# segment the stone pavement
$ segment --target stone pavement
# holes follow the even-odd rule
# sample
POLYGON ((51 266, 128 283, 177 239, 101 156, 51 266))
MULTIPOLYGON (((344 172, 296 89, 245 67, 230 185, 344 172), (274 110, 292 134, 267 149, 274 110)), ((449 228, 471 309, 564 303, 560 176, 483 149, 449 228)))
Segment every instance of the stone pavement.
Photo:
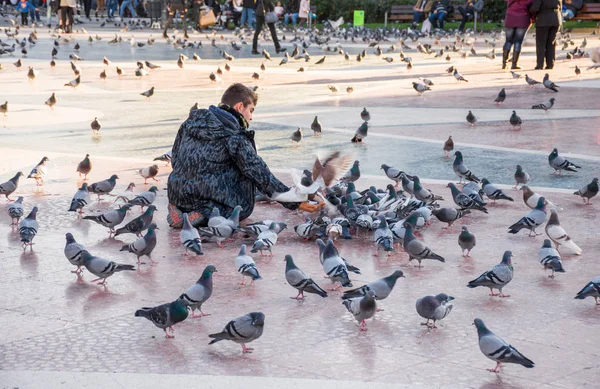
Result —
MULTIPOLYGON (((190 60, 183 70, 175 67, 178 51, 160 40, 152 47, 107 46, 117 30, 87 29, 104 39, 87 46, 86 35, 76 37, 82 46, 83 83, 76 91, 61 87, 73 77, 66 58, 73 45, 60 45, 59 66, 52 71, 47 64, 52 42, 44 31, 23 65, 39 68, 40 76, 32 83, 10 64, 17 58, 0 57, 0 101, 9 100, 9 116, 0 118, 0 182, 20 171, 27 173, 45 155, 50 158, 48 180, 42 189, 24 179, 15 195, 23 195, 26 210, 38 204, 40 228, 33 251, 23 252, 5 210, 6 201, 0 198, 0 318, 6 334, 0 341, 0 386, 25 388, 48 387, 144 387, 159 383, 172 387, 247 387, 255 385, 302 387, 365 387, 364 381, 377 388, 593 388, 600 377, 597 342, 599 308, 590 300, 573 300, 574 295, 600 271, 597 233, 598 205, 586 206, 571 192, 600 174, 598 72, 584 72, 581 82, 571 76, 574 63, 585 69, 591 60, 559 61, 550 77, 562 87, 559 94, 528 86, 482 56, 452 62, 470 82, 458 84, 443 72, 450 64, 411 52, 416 67, 408 74, 403 64, 388 64, 371 55, 361 65, 344 63, 343 57, 330 56, 322 68, 312 64, 304 75, 296 72, 300 62, 278 67, 276 57, 259 83, 260 101, 253 122, 260 154, 286 183, 289 167, 309 167, 313 153, 323 148, 354 148, 363 172, 358 189, 374 185, 382 188, 390 182, 378 167, 384 162, 421 176, 429 188, 446 197, 441 206, 452 205, 446 183, 455 180, 450 161, 442 157, 441 144, 452 134, 472 171, 506 186, 515 202, 490 206, 490 214, 473 213, 447 232, 437 220, 423 233, 426 244, 446 258, 446 263, 425 260, 423 269, 414 268, 404 253, 373 258, 369 236, 336 243, 343 256, 363 272, 352 279, 357 286, 402 269, 406 274, 363 333, 341 303, 339 291, 324 299, 310 294, 303 303, 288 299, 296 293, 285 281, 283 256, 291 253, 298 265, 324 287, 329 286, 318 260, 317 244, 298 238, 292 228, 305 218, 278 205, 260 205, 249 220, 285 220, 289 227, 281 235, 272 258, 255 258, 263 280, 243 288, 233 262, 243 238, 227 243, 224 250, 205 242, 203 257, 184 256, 177 233, 166 225, 166 179, 171 170, 160 163, 157 222, 159 241, 153 257, 160 263, 109 277, 107 288, 91 284, 89 272, 77 280, 63 254, 64 234, 70 232, 94 254, 123 263, 135 263, 135 256, 117 250, 134 236, 109 238, 105 228, 65 211, 80 183, 74 168, 87 152, 94 163, 90 183, 119 174, 117 193, 133 181, 140 192, 145 185, 135 172, 169 149, 178 127, 195 101, 202 107, 217 102, 224 88, 233 81, 248 82, 264 59, 249 58, 246 46, 221 82, 213 86, 207 75, 225 62, 217 59, 190 60), (534 176, 533 187, 561 207, 560 222, 585 253, 579 257, 564 257, 565 272, 550 280, 539 264, 537 253, 545 236, 507 235, 507 227, 530 211, 510 187, 515 164, 521 164, 534 176), (215 264, 214 295, 203 307, 211 316, 187 320, 176 326, 176 339, 169 340, 147 320, 132 316, 136 309, 172 301, 196 281, 207 264, 215 264), (534 370, 508 364, 499 375, 484 370, 495 365, 478 350, 476 330, 470 323, 477 316, 537 364, 534 370), (242 356, 238 345, 226 341, 208 347, 208 334, 220 330, 231 319, 253 310, 266 314, 265 334, 252 344, 256 352, 242 356), (505 290, 511 298, 489 298, 487 290, 465 288, 466 283, 500 261, 503 251, 512 249, 516 276, 505 290), (424 329, 413 305, 420 296, 444 291, 456 298, 453 312, 434 330, 424 329), (546 157, 553 147, 583 166, 580 173, 551 177, 546 157), (370 135, 361 146, 349 144, 364 105, 371 111, 370 135), (463 223, 478 237, 471 259, 462 259, 456 240, 463 223), (149 59, 163 67, 141 81, 131 76, 137 59, 149 59), (98 78, 105 54, 128 73, 120 80, 112 71, 105 82, 98 78), (436 85, 423 97, 417 97, 410 84, 420 76, 433 78, 436 85), (529 105, 557 97, 557 106, 547 113, 529 110, 529 105), (508 118, 515 108, 524 119, 523 131, 509 131, 508 118), (307 129, 301 147, 290 146, 289 135, 298 126, 307 129), (311 137, 308 128, 317 114, 325 130, 321 139, 311 137), (96 115, 104 124, 100 137, 92 138, 89 123, 96 115), (354 94, 331 94, 325 85, 354 86, 354 94), (56 90, 60 102, 52 112, 42 103, 56 90), (503 106, 494 106, 493 98, 505 86, 509 97, 503 106), (481 121, 472 129, 464 119, 470 108, 481 121), (156 95, 148 102, 139 93, 156 85, 156 95)), ((203 35, 194 35, 205 44, 198 52, 204 58, 216 57, 218 52, 203 35)), ((86 207, 85 214, 96 214, 113 206, 109 198, 86 207)), ((532 37, 523 60, 524 69, 532 69, 532 37)), ((144 42, 148 32, 118 34, 144 42)), ((476 46, 481 54, 488 51, 480 37, 476 46)), ((343 45, 354 53, 367 45, 343 45)), ((600 42, 588 35, 588 47, 597 47, 600 42)), ((544 72, 521 71, 541 80, 544 72)), ((311 46, 313 62, 323 51, 311 46)))

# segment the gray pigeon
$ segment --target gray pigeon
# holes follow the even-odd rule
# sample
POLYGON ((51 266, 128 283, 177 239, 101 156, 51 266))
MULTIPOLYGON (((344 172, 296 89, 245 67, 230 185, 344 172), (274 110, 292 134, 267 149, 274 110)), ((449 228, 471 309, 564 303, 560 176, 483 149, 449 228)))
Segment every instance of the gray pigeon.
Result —
POLYGON ((303 135, 302 130, 300 127, 295 131, 293 132, 290 138, 293 144, 293 142, 295 142, 299 145, 302 140, 303 135))
POLYGON ((8 205, 8 209, 7 210, 8 214, 11 218, 11 226, 14 226, 18 225, 20 219, 23 215, 24 213, 24 209, 22 204, 23 200, 23 196, 19 196, 16 201, 13 202, 8 205))
POLYGON ((180 240, 183 245, 185 249, 184 255, 187 255, 187 251, 189 250, 193 252, 197 255, 203 255, 201 241, 200 236, 197 229, 192 226, 189 221, 189 217, 187 213, 183 213, 183 226, 179 234, 180 240))
POLYGON ((97 194, 99 200, 101 199, 100 195, 106 194, 110 194, 114 189, 116 185, 116 181, 119 177, 116 175, 112 175, 111 177, 105 180, 94 183, 88 186, 88 191, 91 193, 97 194))
MULTIPOLYGON (((329 239, 326 245, 322 249, 321 256, 323 269, 325 273, 330 279, 333 282, 339 282, 341 287, 352 287, 352 284, 349 278, 347 264, 340 255, 334 245, 333 241, 329 239)), ((317 243, 323 244, 323 240, 317 240, 317 243)))
POLYGON ((377 310, 377 306, 375 298, 375 293, 373 290, 369 290, 365 296, 342 301, 349 313, 352 313, 355 318, 360 324, 359 331, 366 331, 366 319, 372 318, 377 310))
POLYGON ((588 205, 591 205, 590 200, 590 199, 594 197, 598 194, 599 190, 598 178, 593 178, 593 179, 590 184, 587 184, 577 191, 572 194, 577 195, 578 195, 582 197, 583 201, 588 205), (587 203, 586 201, 587 198, 587 203))
POLYGON ((97 284, 102 285, 106 285, 106 279, 114 274, 114 273, 126 270, 136 270, 134 265, 119 264, 112 261, 91 255, 87 250, 82 250, 81 257, 84 264, 88 271, 98 277, 97 279, 90 281, 93 282, 102 281, 97 284))
POLYGON ((486 178, 482 178, 482 189, 485 194, 489 199, 493 201, 493 204, 495 204, 497 200, 506 200, 514 202, 514 199, 505 194, 502 190, 495 185, 490 183, 486 178))
POLYGON ((404 249, 409 256, 409 262, 415 259, 419 262, 418 267, 422 267, 421 262, 424 259, 433 259, 437 260, 441 262, 445 262, 445 259, 439 255, 436 254, 414 236, 413 231, 412 225, 408 223, 404 223, 405 232, 403 246, 404 249))
POLYGON ((505 88, 502 88, 502 89, 498 94, 495 100, 493 101, 497 104, 503 103, 505 101, 506 97, 506 95, 505 88))
POLYGON ((81 215, 83 209, 90 201, 90 195, 88 189, 87 183, 83 183, 81 188, 77 191, 72 200, 70 207, 68 211, 73 212, 78 210, 81 215))
POLYGON ((100 215, 96 216, 84 216, 83 219, 87 220, 91 220, 105 227, 109 228, 109 234, 114 234, 115 232, 114 227, 122 223, 126 216, 127 212, 133 205, 129 204, 124 204, 118 209, 114 210, 110 210, 100 215))
POLYGON ((285 274, 286 281, 293 287, 298 290, 298 294, 291 299, 301 300, 305 300, 304 292, 316 294, 320 295, 322 297, 327 297, 327 293, 312 279, 296 266, 291 255, 286 255, 285 258, 286 265, 285 274))
POLYGON ((478 119, 469 109, 468 114, 466 117, 467 122, 470 123, 471 126, 473 126, 477 123, 478 119))
POLYGON ((134 242, 128 245, 124 245, 119 251, 127 251, 133 253, 137 256, 137 265, 146 263, 140 261, 140 257, 147 256, 153 264, 159 263, 152 260, 151 254, 155 247, 157 242, 156 234, 155 232, 158 228, 156 223, 150 223, 146 233, 143 237, 139 238, 134 242))
POLYGON ((68 260, 72 265, 77 266, 77 269, 70 272, 77 274, 79 277, 83 271, 84 262, 81 256, 82 253, 85 248, 82 244, 76 242, 72 234, 67 232, 66 237, 66 244, 64 250, 64 254, 68 260))
POLYGON ((563 268, 561 259, 560 255, 557 250, 553 248, 549 239, 545 239, 543 245, 539 251, 539 256, 540 262, 545 269, 549 269, 553 272, 548 278, 554 278, 554 273, 559 272, 564 273, 565 271, 563 268))
POLYGON ((463 209, 471 209, 481 211, 487 214, 488 212, 486 208, 475 200, 459 190, 454 183, 448 183, 447 187, 451 188, 451 193, 454 201, 456 205, 457 205, 463 209))
POLYGON ((356 143, 362 143, 363 139, 367 137, 368 133, 368 122, 364 121, 362 125, 356 131, 354 136, 351 140, 351 142, 356 143))
POLYGON ((560 91, 558 90, 559 86, 557 85, 549 79, 549 75, 550 74, 546 73, 543 80, 543 84, 545 88, 556 92, 560 91))
POLYGON ((420 325, 425 325, 429 328, 437 328, 435 322, 443 319, 450 314, 454 304, 449 303, 455 298, 444 293, 441 293, 436 295, 430 295, 419 298, 416 303, 416 309, 418 314, 428 321, 420 325), (429 321, 433 319, 433 323, 430 327, 429 321))
POLYGON ((517 165, 516 167, 516 171, 514 175, 514 177, 516 184, 514 187, 516 189, 519 184, 524 185, 528 183, 531 179, 531 176, 525 171, 523 169, 521 165, 517 165))
POLYGON ((355 289, 345 291, 343 294, 342 299, 351 299, 366 296, 368 291, 374 291, 376 300, 384 300, 390 295, 395 285, 398 278, 404 277, 404 273, 400 270, 396 270, 390 275, 367 284, 355 289))
POLYGON ((134 205, 138 205, 142 207, 142 209, 147 206, 153 203, 154 203, 158 189, 156 186, 152 186, 148 191, 138 194, 134 199, 129 201, 130 204, 134 205))
POLYGON ((558 151, 555 147, 552 152, 548 157, 548 161, 550 165, 555 171, 551 174, 556 174, 561 175, 563 170, 571 172, 577 172, 581 167, 558 155, 558 151))
POLYGON ((246 250, 246 245, 242 243, 239 253, 235 259, 235 266, 237 270, 242 276, 242 281, 239 285, 245 285, 245 281, 244 277, 251 277, 251 285, 253 285, 255 280, 261 280, 262 278, 259 273, 255 263, 251 256, 247 255, 246 250))
POLYGON ((176 324, 185 320, 188 316, 188 310, 185 304, 179 299, 171 303, 162 304, 162 305, 154 307, 145 307, 140 309, 135 312, 135 317, 143 317, 149 320, 157 327, 165 331, 165 338, 173 338, 174 335, 169 334, 168 330, 175 331, 172 327, 176 324))
POLYGON ((268 250, 271 257, 273 256, 272 247, 276 244, 278 236, 276 232, 277 226, 273 221, 269 227, 269 229, 259 234, 256 241, 254 243, 251 252, 254 253, 260 251, 260 255, 263 256, 263 250, 268 250))
POLYGON ((18 172, 15 176, 6 182, 0 184, 0 195, 5 195, 6 199, 10 201, 9 195, 11 194, 17 189, 19 181, 19 178, 23 176, 23 172, 18 172))
POLYGON ((498 373, 502 363, 510 363, 519 364, 527 368, 533 368, 535 363, 527 358, 503 339, 496 335, 487 328, 482 320, 478 318, 474 319, 474 324, 477 329, 479 341, 479 347, 482 353, 488 358, 498 363, 494 369, 487 369, 491 372, 498 373))
POLYGON ((600 276, 597 276, 591 280, 581 291, 577 293, 575 299, 579 299, 583 300, 584 299, 591 296, 595 299, 596 305, 600 305, 600 301, 598 300, 600 297, 600 276))
POLYGON ((384 215, 379 215, 378 220, 379 218, 380 223, 379 227, 374 231, 373 241, 375 242, 376 248, 374 256, 379 256, 379 249, 382 248, 386 251, 387 255, 394 251, 393 244, 393 236, 392 232, 389 228, 386 219, 384 215))
POLYGON ((555 102, 555 98, 551 98, 548 102, 542 103, 535 105, 532 106, 532 109, 542 109, 547 112, 548 110, 552 108, 555 102))
POLYGON ((510 295, 505 295, 501 290, 512 280, 514 272, 511 260, 512 256, 512 251, 505 251, 502 261, 491 269, 485 272, 477 278, 468 283, 467 287, 474 288, 481 286, 489 288, 491 292, 490 296, 510 297, 510 295), (494 294, 493 289, 498 289, 500 294, 494 294))
POLYGON ((476 239, 474 234, 470 233, 467 226, 462 225, 461 232, 458 237, 458 243, 461 248, 461 250, 463 257, 470 257, 470 251, 475 247, 476 243, 476 239), (467 251, 466 253, 465 255, 465 251, 467 251))
POLYGON ((218 271, 214 265, 207 265, 205 268, 199 280, 185 291, 179 298, 191 311, 191 317, 194 318, 211 315, 202 311, 202 304, 206 302, 211 297, 213 290, 213 273, 218 271), (200 311, 200 315, 195 314, 196 309, 200 311))
POLYGON ((33 242, 32 242, 36 235, 38 230, 38 223, 36 219, 38 210, 38 206, 35 206, 27 217, 20 222, 19 227, 19 231, 20 239, 22 243, 23 250, 25 250, 28 244, 30 247, 32 249, 33 242))
POLYGON ((517 128, 519 130, 521 129, 522 121, 522 119, 517 115, 515 110, 513 110, 510 119, 509 117, 509 122, 513 127, 512 126, 513 129, 517 128))
POLYGON ((449 224, 445 227, 441 227, 444 229, 447 229, 451 227, 455 221, 463 217, 463 216, 471 213, 470 209, 461 210, 463 209, 449 208, 433 208, 432 213, 439 221, 449 224))
POLYGON ((371 118, 370 115, 369 111, 365 108, 363 108, 363 110, 360 115, 361 119, 362 120, 366 122, 370 121, 371 118))
POLYGON ((322 126, 320 122, 319 121, 317 116, 315 116, 315 118, 312 124, 311 125, 311 129, 316 137, 320 136, 322 132, 322 126))
POLYGON ((479 182, 480 180, 464 165, 463 160, 463 156, 460 151, 456 151, 454 155, 455 155, 455 159, 453 163, 453 170, 459 178, 459 183, 462 183, 463 179, 470 181, 479 182))
POLYGON ((514 224, 509 227, 509 233, 515 234, 519 232, 523 228, 530 230, 529 236, 533 236, 542 235, 536 233, 535 229, 546 221, 547 215, 545 201, 545 197, 540 197, 537 204, 535 208, 530 211, 527 215, 514 224), (535 235, 530 235, 533 233, 535 235))
POLYGON ((242 345, 243 354, 252 352, 253 348, 246 347, 246 343, 249 343, 257 339, 262 336, 264 328, 265 316, 262 312, 252 312, 248 314, 230 321, 220 333, 210 334, 209 337, 213 339, 209 344, 213 344, 222 340, 229 340, 242 345))
POLYGON ((138 217, 132 220, 123 227, 117 229, 114 235, 115 237, 122 234, 127 233, 132 233, 141 236, 141 232, 147 229, 151 222, 153 218, 153 214, 156 210, 156 206, 150 205, 144 213, 138 217))
POLYGON ((381 167, 384 171, 387 177, 389 178, 396 183, 395 186, 397 189, 399 184, 400 183, 402 182, 402 176, 403 172, 400 170, 392 167, 382 163, 381 167))

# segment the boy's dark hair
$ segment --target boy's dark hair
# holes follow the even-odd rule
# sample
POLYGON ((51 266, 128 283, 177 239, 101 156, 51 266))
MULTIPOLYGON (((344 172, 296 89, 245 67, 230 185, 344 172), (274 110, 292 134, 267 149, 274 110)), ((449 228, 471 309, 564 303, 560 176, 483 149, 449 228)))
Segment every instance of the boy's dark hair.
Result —
POLYGON ((256 106, 258 99, 258 95, 253 91, 251 89, 240 83, 236 83, 229 86, 224 93, 221 99, 221 103, 233 107, 236 103, 242 102, 246 106, 252 102, 256 106))

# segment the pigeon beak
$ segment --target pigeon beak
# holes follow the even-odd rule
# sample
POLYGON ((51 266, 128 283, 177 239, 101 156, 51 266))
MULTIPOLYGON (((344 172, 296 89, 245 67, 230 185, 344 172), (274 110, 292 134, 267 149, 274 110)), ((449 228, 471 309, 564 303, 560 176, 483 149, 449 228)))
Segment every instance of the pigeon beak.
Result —
POLYGON ((448 301, 451 301, 455 299, 453 296, 448 296, 448 301))

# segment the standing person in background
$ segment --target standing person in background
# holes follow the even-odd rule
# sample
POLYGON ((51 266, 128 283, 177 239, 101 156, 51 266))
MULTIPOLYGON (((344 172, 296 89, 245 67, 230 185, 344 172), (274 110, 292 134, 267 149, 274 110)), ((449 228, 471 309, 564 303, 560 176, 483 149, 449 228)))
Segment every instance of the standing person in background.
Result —
POLYGON ((433 0, 418 0, 413 9, 413 20, 412 27, 413 29, 417 28, 418 23, 425 19, 425 15, 431 11, 433 4, 433 0))
POLYGON ((505 18, 505 34, 506 40, 503 48, 502 65, 502 69, 506 69, 511 48, 514 44, 511 69, 522 69, 518 66, 518 62, 524 38, 531 24, 532 15, 529 11, 529 7, 533 4, 533 0, 507 0, 507 8, 505 18))
POLYGON ((84 8, 85 16, 88 20, 89 21, 91 21, 90 15, 92 4, 92 0, 83 0, 83 4, 84 8))
POLYGON ((116 0, 107 0, 107 15, 109 19, 115 18, 114 17, 114 15, 117 9, 118 5, 118 1, 116 0))
POLYGON ((242 15, 243 9, 243 4, 242 0, 232 0, 232 8, 234 24, 237 26, 240 26, 240 20, 242 15))
MULTIPOLYGON (((124 0, 121 4, 119 15, 122 20, 124 16, 125 9, 129 9, 132 18, 136 18, 136 15, 133 4, 133 0, 124 0)), ((171 17, 170 20, 172 19, 171 17)))
POLYGON ((40 16, 39 9, 43 7, 43 1, 41 0, 31 0, 31 5, 34 6, 30 9, 29 14, 32 23, 41 21, 40 16))
MULTIPOLYGON (((257 49, 258 42, 258 38, 261 32, 262 28, 265 23, 265 12, 274 12, 274 6, 272 0, 256 0, 255 16, 256 18, 256 28, 253 40, 252 54, 260 54, 257 49)), ((278 39, 277 34, 274 23, 266 23, 271 33, 272 39, 277 53, 282 52, 286 50, 281 48, 278 39)))
POLYGON ((20 0, 18 4, 17 5, 17 11, 20 13, 21 17, 21 25, 23 26, 27 26, 28 24, 28 15, 31 9, 35 9, 34 8, 27 0, 20 0))
POLYGON ((284 14, 284 19, 283 23, 285 27, 286 26, 288 25, 290 18, 294 27, 295 26, 296 26, 299 14, 299 0, 287 0, 285 9, 284 14))
POLYGON ((561 13, 562 5, 562 0, 534 0, 529 9, 532 14, 536 15, 535 21, 536 27, 536 48, 537 64, 535 70, 543 69, 545 59, 546 62, 546 69, 553 69, 555 58, 556 37, 558 30, 562 23, 562 17, 561 13))
POLYGON ((167 11, 169 15, 167 22, 165 26, 163 34, 163 38, 168 39, 167 31, 177 11, 179 11, 180 16, 182 20, 184 31, 184 38, 188 39, 189 37, 187 33, 187 29, 186 14, 188 10, 187 7, 186 0, 167 0, 167 11))
POLYGON ((255 4, 254 0, 243 0, 242 3, 243 6, 241 18, 241 27, 248 26, 248 27, 255 26, 255 18, 254 14, 255 4))
POLYGON ((105 0, 97 0, 97 4, 95 14, 96 17, 103 17, 103 14, 105 10, 105 0))
POLYGON ((310 0, 300 0, 299 12, 298 14, 300 21, 298 25, 299 28, 302 27, 307 20, 310 15, 310 0))
POLYGON ((51 28, 51 24, 52 12, 55 12, 59 20, 59 24, 60 24, 60 20, 59 13, 57 5, 58 5, 58 1, 56 0, 47 0, 46 3, 46 15, 47 19, 46 22, 47 28, 51 28))

